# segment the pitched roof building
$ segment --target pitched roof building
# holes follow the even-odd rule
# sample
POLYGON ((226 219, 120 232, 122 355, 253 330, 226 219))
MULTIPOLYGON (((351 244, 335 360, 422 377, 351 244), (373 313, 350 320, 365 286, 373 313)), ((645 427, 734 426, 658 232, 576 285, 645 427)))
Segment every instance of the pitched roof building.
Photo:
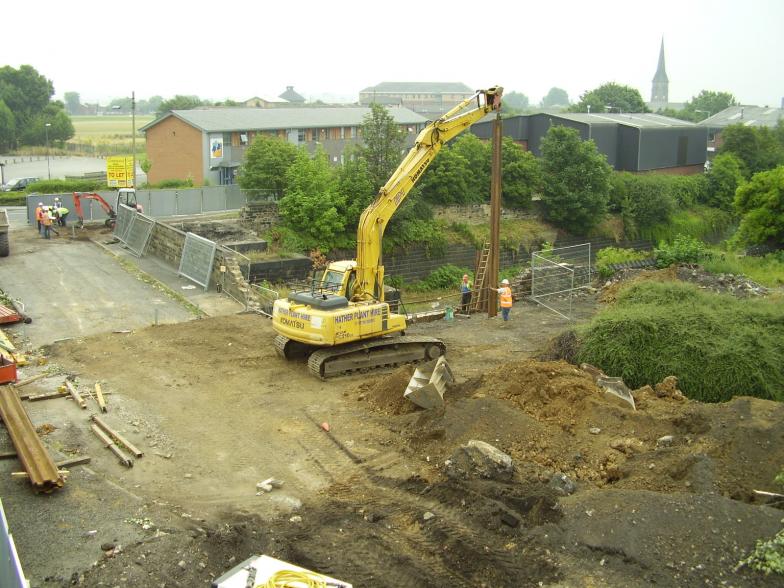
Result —
POLYGON ((285 91, 277 97, 285 100, 290 103, 295 104, 302 104, 306 101, 304 97, 294 91, 293 86, 287 86, 286 91, 285 91))
POLYGON ((374 103, 401 106, 433 119, 437 118, 457 104, 476 93, 463 83, 456 82, 448 83, 426 82, 383 82, 377 85, 364 88, 359 95, 359 104, 365 106, 374 103))
MULTIPOLYGON (((706 155, 706 129, 686 121, 649 113, 598 114, 578 113, 539 113, 531 115, 523 115, 503 119, 503 133, 537 156, 541 156, 541 142, 551 125, 561 125, 576 129, 583 140, 593 140, 598 150, 606 156, 609 164, 616 170, 633 172, 654 171, 675 174, 699 173, 703 171, 706 155)), ((482 138, 490 138, 492 131, 492 122, 486 119, 472 126, 470 131, 482 138)))
MULTIPOLYGON (((301 107, 297 108, 221 108, 172 111, 140 128, 146 134, 148 158, 152 165, 147 180, 153 184, 169 179, 183 179, 192 178, 195 184, 202 185, 206 181, 221 185, 234 183, 236 170, 244 160, 246 149, 258 134, 277 137, 313 151, 320 145, 333 163, 341 162, 345 147, 361 142, 361 126, 371 110, 365 107, 301 107)), ((390 108, 388 112, 405 133, 410 146, 426 122, 425 118, 405 108, 390 108)))
POLYGON ((738 124, 754 127, 775 127, 780 121, 784 120, 784 100, 781 108, 774 108, 745 105, 739 106, 731 106, 697 123, 701 126, 707 128, 708 136, 708 151, 715 152, 722 144, 721 131, 728 126, 738 124))

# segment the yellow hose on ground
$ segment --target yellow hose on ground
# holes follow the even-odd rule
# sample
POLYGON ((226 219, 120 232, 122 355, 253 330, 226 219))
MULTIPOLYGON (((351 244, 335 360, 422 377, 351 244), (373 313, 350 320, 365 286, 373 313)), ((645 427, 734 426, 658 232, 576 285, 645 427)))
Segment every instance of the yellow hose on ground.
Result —
POLYGON ((256 585, 255 588, 328 588, 327 582, 323 576, 312 572, 302 571, 281 570, 273 574, 266 582, 256 585))

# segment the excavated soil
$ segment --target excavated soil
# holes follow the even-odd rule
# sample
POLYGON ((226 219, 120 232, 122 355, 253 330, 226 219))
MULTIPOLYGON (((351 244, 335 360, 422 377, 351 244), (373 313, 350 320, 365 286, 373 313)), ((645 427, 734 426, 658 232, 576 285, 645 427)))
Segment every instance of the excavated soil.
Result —
MULTIPOLYGON (((275 354, 270 322, 253 314, 220 317, 59 342, 48 350, 48 364, 29 369, 57 374, 29 385, 29 392, 48 392, 70 373, 82 389, 100 381, 110 400, 106 420, 146 452, 130 469, 123 468, 90 433, 86 413, 65 399, 36 403, 30 410, 35 426, 47 424, 45 442, 62 453, 92 454, 91 476, 75 467, 62 496, 78 496, 85 510, 79 525, 68 524, 62 513, 30 509, 30 517, 50 516, 59 536, 46 548, 18 531, 34 586, 202 586, 252 555, 265 553, 361 586, 506 587, 545 586, 778 586, 781 580, 734 567, 758 540, 781 529, 782 512, 757 500, 754 489, 772 490, 772 480, 784 463, 784 406, 743 396, 725 404, 706 405, 681 398, 675 379, 634 392, 637 411, 597 387, 591 374, 565 362, 531 360, 566 324, 540 307, 517 303, 509 323, 481 317, 414 325, 409 332, 443 337, 456 382, 448 388, 443 409, 421 410, 401 398, 413 368, 319 381, 310 376, 304 362, 287 363, 275 354), (489 443, 513 458, 512 479, 450 475, 448 465, 457 451, 472 439, 489 443), (134 497, 110 502, 103 493, 88 494, 85 483, 102 479, 134 497), (55 550, 71 550, 80 565, 53 571, 47 563, 55 550), (117 549, 100 550, 130 527, 140 534, 117 549), (106 506, 121 514, 113 528, 100 523, 106 506), (255 486, 271 476, 284 484, 268 493, 255 486), (90 528, 98 529, 95 539, 83 538, 90 528)), ((574 310, 579 321, 593 314, 597 302, 589 298, 574 310)))

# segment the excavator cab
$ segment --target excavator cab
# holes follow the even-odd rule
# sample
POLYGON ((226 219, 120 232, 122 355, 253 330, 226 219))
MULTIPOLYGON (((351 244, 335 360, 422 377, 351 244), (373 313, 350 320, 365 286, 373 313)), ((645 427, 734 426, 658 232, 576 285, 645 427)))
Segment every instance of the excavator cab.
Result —
POLYGON ((143 212, 141 205, 137 203, 135 188, 119 188, 118 195, 117 204, 116 208, 119 209, 119 205, 122 204, 134 209, 139 212, 143 212))

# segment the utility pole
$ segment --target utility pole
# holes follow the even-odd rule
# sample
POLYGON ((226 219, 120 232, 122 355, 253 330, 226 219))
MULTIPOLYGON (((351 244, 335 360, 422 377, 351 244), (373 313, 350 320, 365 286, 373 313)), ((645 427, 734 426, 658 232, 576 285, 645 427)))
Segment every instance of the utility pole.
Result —
POLYGON ((497 317, 498 283, 498 276, 500 268, 500 228, 502 159, 501 155, 502 141, 502 123, 499 110, 493 123, 492 136, 491 198, 490 233, 490 248, 487 270, 488 300, 488 317, 497 317))
POLYGON ((135 190, 136 186, 136 154, 135 127, 135 91, 132 91, 132 101, 131 105, 132 115, 132 179, 133 183, 132 186, 135 190))

